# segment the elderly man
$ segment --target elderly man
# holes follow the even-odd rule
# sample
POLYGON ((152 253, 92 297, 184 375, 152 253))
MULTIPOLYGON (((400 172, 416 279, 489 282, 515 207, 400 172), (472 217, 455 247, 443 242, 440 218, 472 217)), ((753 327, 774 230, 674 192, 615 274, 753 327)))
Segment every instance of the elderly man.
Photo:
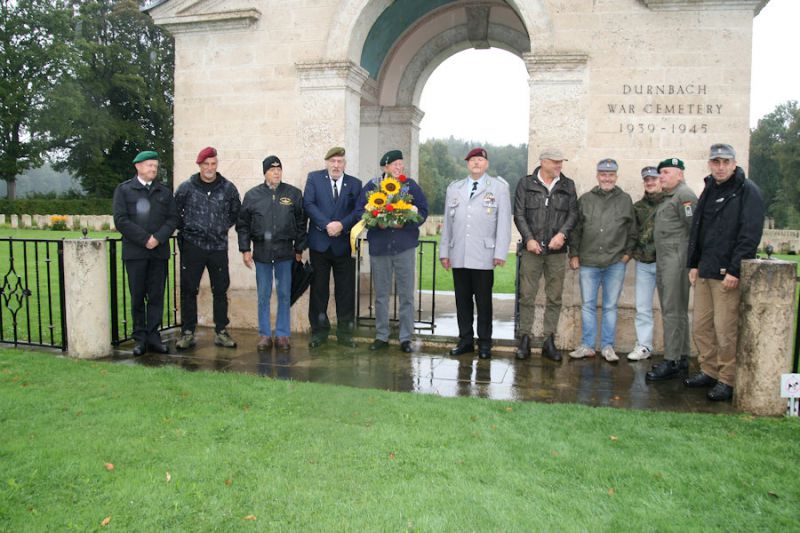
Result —
POLYGON ((697 198, 692 190, 684 183, 684 162, 677 158, 667 158, 658 165, 664 200, 657 208, 655 216, 655 238, 657 265, 657 284, 662 316, 664 339, 664 359, 645 375, 647 380, 656 381, 675 377, 682 371, 687 369, 690 350, 688 315, 689 293, 690 288, 687 275, 686 263, 689 234, 693 219, 697 198))
POLYGON ((627 360, 634 361, 646 359, 651 356, 653 348, 653 331, 654 327, 653 312, 653 298, 656 288, 656 249, 654 239, 654 225, 656 209, 663 199, 659 177, 659 172, 655 166, 643 167, 641 173, 643 181, 644 193, 643 197, 633 205, 636 218, 637 240, 631 257, 636 260, 635 293, 636 312, 635 319, 635 327, 637 338, 636 346, 627 356, 627 360))
POLYGON ((488 154, 484 148, 475 148, 468 153, 465 159, 470 175, 449 185, 446 192, 444 220, 440 245, 440 262, 447 271, 452 267, 459 332, 459 343, 449 353, 454 356, 474 352, 473 303, 477 308, 477 326, 479 357, 483 359, 491 358, 492 332, 492 292, 494 277, 494 267, 505 265, 511 237, 511 212, 509 185, 502 177, 491 177, 486 172, 489 166, 488 154))
POLYGON ((197 324, 197 299, 200 282, 204 271, 208 270, 213 298, 213 318, 215 326, 214 345, 233 348, 237 345, 226 330, 229 321, 227 291, 230 284, 228 258, 228 231, 236 222, 241 204, 237 188, 217 171, 218 163, 217 150, 212 147, 206 147, 198 153, 196 160, 200 170, 178 186, 175 197, 179 218, 178 222, 181 264, 181 311, 182 335, 175 345, 180 349, 188 349, 196 344, 194 332, 197 324))
POLYGON ((632 201, 629 195, 616 186, 618 165, 614 159, 602 159, 597 166, 597 177, 598 185, 578 199, 579 222, 575 232, 574 245, 570 247, 570 265, 572 269, 580 269, 579 275, 582 300, 582 336, 581 345, 569 355, 576 359, 594 356, 597 333, 597 293, 602 285, 602 300, 601 354, 607 362, 615 362, 619 359, 613 347, 615 341, 618 300, 622 291, 626 266, 636 242, 635 216, 632 201))
POLYGON ((514 208, 514 222, 520 233, 524 249, 520 252, 519 323, 520 342, 515 354, 518 359, 527 359, 530 355, 530 341, 534 319, 536 298, 539 288, 540 278, 544 276, 547 300, 544 317, 542 356, 558 362, 563 358, 556 348, 554 338, 557 331, 562 303, 563 284, 565 275, 568 241, 578 221, 577 196, 574 181, 561 173, 563 162, 567 160, 559 150, 549 149, 542 152, 539 157, 540 165, 529 175, 519 181, 515 191, 514 208))
POLYGON ((706 394, 711 401, 726 401, 732 398, 735 379, 738 326, 738 312, 740 296, 739 281, 742 259, 754 258, 762 234, 765 207, 760 190, 751 180, 746 179, 743 169, 737 165, 734 148, 727 144, 715 144, 710 147, 709 164, 711 174, 705 178, 705 187, 699 199, 690 234, 688 255, 689 281, 695 288, 693 326, 693 337, 699 353, 700 372, 684 381, 686 387, 714 387, 706 394))
POLYGON ((337 341, 340 345, 355 347, 352 337, 354 324, 355 294, 355 260, 350 255, 349 232, 358 219, 354 210, 362 188, 361 180, 345 173, 345 148, 333 147, 324 155, 326 169, 310 172, 305 185, 303 205, 309 220, 308 241, 311 265, 314 272, 311 285, 308 315, 312 334, 308 347, 315 348, 326 342, 330 329, 330 324, 327 313, 331 270, 334 278, 337 326, 337 341))
POLYGON ((168 353, 168 348, 163 344, 159 332, 163 316, 163 299, 170 249, 168 242, 178 223, 178 218, 175 201, 171 189, 156 180, 160 155, 154 151, 142 151, 132 160, 136 170, 136 176, 118 185, 113 195, 113 214, 115 226, 122 235, 122 257, 125 264, 130 292, 133 321, 133 337, 136 343, 132 353, 137 356, 144 354, 148 348, 157 353, 168 353))
POLYGON ((262 165, 265 181, 251 189, 245 194, 236 227, 238 234, 239 249, 243 256, 243 262, 251 270, 255 263, 258 301, 259 340, 256 347, 260 351, 268 350, 273 346, 270 303, 273 281, 275 281, 278 303, 275 330, 276 338, 274 342, 278 349, 289 350, 292 263, 294 259, 300 260, 306 245, 306 221, 302 206, 303 202, 301 190, 293 186, 282 182, 282 163, 277 156, 271 155, 263 160, 262 165))
MULTIPOLYGON (((376 337, 369 349, 373 351, 387 349, 390 331, 389 320, 389 308, 391 289, 395 283, 399 302, 399 319, 400 327, 399 336, 401 352, 413 353, 412 339, 414 319, 413 298, 414 293, 415 251, 419 243, 419 227, 427 217, 428 211, 427 200, 420 186, 412 178, 406 178, 404 184, 422 220, 417 223, 407 223, 400 227, 370 228, 367 235, 372 273, 375 290, 375 315, 376 337)), ((403 175, 404 167, 403 155, 400 150, 392 150, 385 153, 380 160, 382 175, 369 181, 362 189, 356 208, 356 218, 361 219, 371 193, 380 189, 380 181, 387 176, 398 178, 403 175)))

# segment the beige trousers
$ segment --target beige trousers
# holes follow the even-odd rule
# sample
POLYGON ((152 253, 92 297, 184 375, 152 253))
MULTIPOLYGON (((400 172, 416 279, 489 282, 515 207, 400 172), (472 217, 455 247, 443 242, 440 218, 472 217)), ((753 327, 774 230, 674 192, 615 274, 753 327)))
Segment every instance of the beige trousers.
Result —
POLYGON ((731 386, 735 386, 736 361, 740 292, 739 288, 733 289, 723 289, 721 280, 698 278, 695 286, 693 320, 693 338, 698 350, 701 371, 723 383, 731 386))

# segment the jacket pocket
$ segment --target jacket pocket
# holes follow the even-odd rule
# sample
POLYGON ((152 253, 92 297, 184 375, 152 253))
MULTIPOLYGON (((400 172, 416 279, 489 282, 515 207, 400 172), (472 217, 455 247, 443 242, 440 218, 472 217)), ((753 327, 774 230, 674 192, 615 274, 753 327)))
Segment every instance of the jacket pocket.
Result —
POLYGON ((485 238, 484 240, 484 244, 485 248, 494 249, 495 247, 495 239, 491 238, 485 238))

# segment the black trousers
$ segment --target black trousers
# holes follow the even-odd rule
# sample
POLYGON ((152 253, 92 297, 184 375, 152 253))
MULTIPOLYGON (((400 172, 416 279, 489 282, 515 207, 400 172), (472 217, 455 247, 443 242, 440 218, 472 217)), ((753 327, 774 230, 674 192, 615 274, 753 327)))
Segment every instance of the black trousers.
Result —
POLYGON ((205 250, 183 239, 180 245, 181 256, 181 314, 182 330, 194 332, 197 324, 197 299, 200 283, 204 270, 208 270, 213 298, 213 317, 216 333, 224 330, 228 324, 228 302, 227 293, 230 283, 228 261, 228 252, 224 250, 205 250))
POLYGON ((335 285, 334 298, 335 296, 337 323, 337 335, 339 339, 352 337, 354 323, 355 301, 355 259, 348 255, 336 256, 329 250, 321 253, 310 249, 310 261, 314 272, 310 286, 309 319, 313 336, 326 337, 330 330, 330 324, 327 312, 330 290, 330 278, 332 270, 335 285))
POLYGON ((492 333, 492 292, 494 276, 494 270, 481 270, 461 268, 452 268, 453 275, 459 337, 461 342, 470 343, 474 340, 473 325, 474 310, 473 301, 477 309, 477 326, 478 342, 480 346, 491 347, 492 333))
POLYGON ((135 260, 126 260, 125 263, 131 300, 131 308, 133 320, 133 337, 137 343, 157 344, 161 342, 159 330, 162 323, 164 294, 168 263, 167 259, 137 259, 135 260))

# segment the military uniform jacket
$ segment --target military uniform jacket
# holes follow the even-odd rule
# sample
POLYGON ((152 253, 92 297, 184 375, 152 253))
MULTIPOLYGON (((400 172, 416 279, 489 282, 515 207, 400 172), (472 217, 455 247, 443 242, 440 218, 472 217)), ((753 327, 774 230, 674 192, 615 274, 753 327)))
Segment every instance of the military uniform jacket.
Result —
POLYGON ((663 191, 664 200, 656 207, 654 235, 657 256, 664 244, 679 244, 683 249, 687 247, 697 201, 697 195, 682 181, 670 192, 663 191))
POLYGON ((484 175, 483 187, 478 189, 470 200, 470 191, 463 179, 450 184, 446 192, 444 220, 440 245, 440 258, 449 258, 452 268, 464 268, 480 270, 490 270, 494 268, 493 259, 506 260, 511 238, 511 210, 509 186, 503 178, 484 175))
POLYGON ((113 216, 116 229, 122 234, 122 260, 151 259, 168 259, 170 252, 168 240, 176 228, 178 221, 176 204, 171 190, 164 184, 154 181, 149 190, 135 177, 118 185, 113 195, 113 216), (160 243, 155 249, 147 249, 146 244, 151 235, 160 243))
POLYGON ((654 263, 656 260, 656 251, 654 239, 655 213, 663 198, 663 193, 646 193, 643 197, 633 205, 636 219, 637 241, 631 256, 640 263, 654 263))

